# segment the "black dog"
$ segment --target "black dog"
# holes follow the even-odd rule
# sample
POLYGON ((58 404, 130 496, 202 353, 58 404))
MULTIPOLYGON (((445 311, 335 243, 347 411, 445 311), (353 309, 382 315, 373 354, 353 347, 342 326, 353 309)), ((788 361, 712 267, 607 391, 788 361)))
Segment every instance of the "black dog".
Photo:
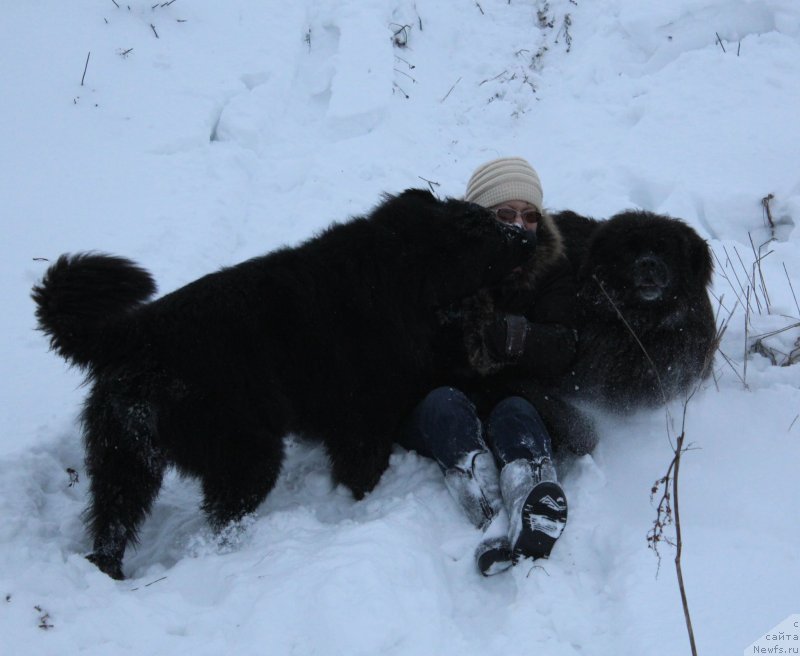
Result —
MULTIPOLYGON (((577 280, 577 353, 572 367, 562 379, 557 381, 495 375, 484 378, 480 385, 487 397, 495 401, 513 394, 526 398, 537 408, 557 449, 564 447, 577 454, 591 453, 598 439, 593 420, 572 402, 588 402, 616 412, 629 412, 687 395, 699 381, 707 377, 717 344, 715 319, 707 290, 713 272, 709 245, 690 227, 675 218, 642 211, 624 211, 602 222, 567 211, 552 215, 555 224, 562 237, 566 254, 577 280)), ((464 336, 468 346, 483 334, 481 325, 464 336)), ((492 318, 494 309, 488 307, 483 313, 492 318)))
POLYGON ((616 411, 629 411, 640 407, 656 405, 687 394, 701 380, 709 375, 716 346, 716 324, 707 288, 711 281, 713 267, 709 246, 692 228, 677 219, 644 211, 625 211, 605 221, 598 221, 569 212, 558 213, 554 218, 564 237, 568 256, 576 271, 579 303, 579 342, 575 365, 560 389, 566 395, 594 402, 616 411))
POLYGON ((296 248, 285 248, 206 276, 150 303, 156 287, 150 275, 126 259, 91 253, 60 257, 33 291, 39 324, 60 356, 85 369, 92 384, 82 415, 91 497, 87 523, 95 544, 89 559, 113 578, 122 578, 122 555, 153 504, 168 464, 200 479, 209 521, 218 529, 254 510, 274 486, 283 462, 283 436, 289 432, 323 441, 331 458, 333 478, 360 498, 375 486, 386 467, 400 421, 432 383, 432 344, 440 308, 499 280, 532 256, 536 241, 528 234, 500 224, 489 211, 457 200, 439 201, 426 191, 411 190, 387 199, 368 216, 334 226, 296 248))

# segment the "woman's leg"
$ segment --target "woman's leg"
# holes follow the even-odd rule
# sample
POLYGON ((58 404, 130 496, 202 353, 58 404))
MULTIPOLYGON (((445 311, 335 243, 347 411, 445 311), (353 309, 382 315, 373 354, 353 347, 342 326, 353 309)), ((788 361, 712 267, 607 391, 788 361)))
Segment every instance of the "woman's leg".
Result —
POLYGON ((430 392, 414 410, 403 431, 401 445, 436 460, 444 473, 446 486, 475 527, 484 529, 503 509, 499 485, 499 472, 493 456, 484 441, 482 425, 470 400, 459 390, 449 387, 439 387, 430 392))
POLYGON ((516 560, 522 557, 540 558, 548 557, 556 541, 564 529, 567 517, 567 505, 565 493, 558 483, 552 457, 550 437, 538 413, 532 404, 519 397, 510 397, 499 403, 492 411, 487 421, 487 437, 502 467, 500 476, 501 492, 510 520, 509 540, 516 560))

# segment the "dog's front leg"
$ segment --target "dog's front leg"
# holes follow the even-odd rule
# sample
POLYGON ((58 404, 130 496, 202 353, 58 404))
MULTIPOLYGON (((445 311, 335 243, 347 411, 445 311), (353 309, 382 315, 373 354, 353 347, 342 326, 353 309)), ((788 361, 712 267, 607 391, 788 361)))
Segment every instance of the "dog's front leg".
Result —
POLYGON ((372 433, 368 436, 356 440, 351 433, 345 441, 337 441, 335 446, 330 442, 326 445, 332 462, 332 474, 335 483, 344 485, 349 488, 357 500, 361 499, 377 485, 383 473, 387 469, 391 450, 391 441, 372 433))

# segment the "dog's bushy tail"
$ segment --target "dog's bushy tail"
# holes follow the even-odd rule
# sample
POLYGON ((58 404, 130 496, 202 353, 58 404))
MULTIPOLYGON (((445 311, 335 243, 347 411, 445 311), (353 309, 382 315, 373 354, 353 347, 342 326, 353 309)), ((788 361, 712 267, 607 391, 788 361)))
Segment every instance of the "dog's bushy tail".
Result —
POLYGON ((40 328, 50 339, 51 348, 67 360, 81 367, 88 367, 95 364, 102 350, 102 331, 109 321, 131 310, 151 297, 156 291, 156 284, 149 273, 125 258, 93 253, 83 253, 72 255, 62 255, 47 271, 40 284, 33 286, 32 297, 37 306, 36 315, 40 328))

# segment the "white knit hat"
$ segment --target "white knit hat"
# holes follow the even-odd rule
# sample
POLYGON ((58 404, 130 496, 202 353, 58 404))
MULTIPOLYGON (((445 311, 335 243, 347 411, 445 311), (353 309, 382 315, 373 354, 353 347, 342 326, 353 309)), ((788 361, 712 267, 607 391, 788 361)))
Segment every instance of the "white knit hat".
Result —
POLYGON ((541 211, 543 200, 543 194, 541 182, 535 170, 525 159, 518 157, 504 157, 487 162, 476 169, 469 180, 465 196, 466 201, 475 203, 485 207, 491 207, 506 202, 517 200, 529 202, 541 211))

